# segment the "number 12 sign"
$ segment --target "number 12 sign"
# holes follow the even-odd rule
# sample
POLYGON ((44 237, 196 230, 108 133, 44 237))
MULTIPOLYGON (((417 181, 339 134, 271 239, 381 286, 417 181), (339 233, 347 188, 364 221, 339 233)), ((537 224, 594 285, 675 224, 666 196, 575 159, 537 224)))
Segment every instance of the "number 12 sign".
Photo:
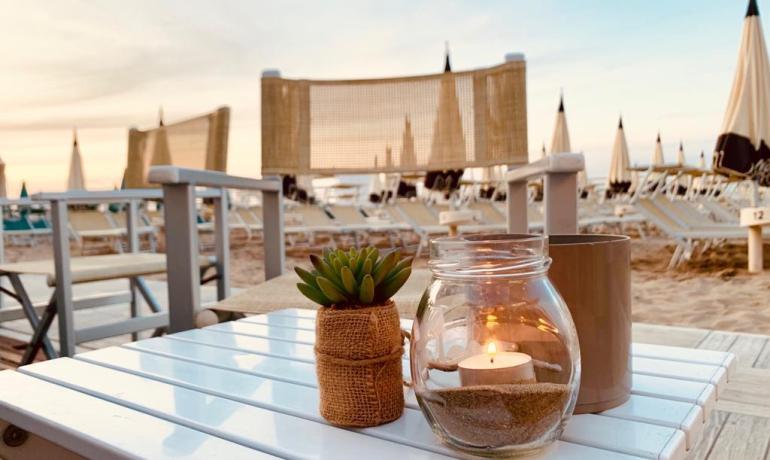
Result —
POLYGON ((740 215, 740 225, 745 227, 748 226, 759 226, 770 225, 770 207, 762 207, 760 208, 742 208, 740 215))

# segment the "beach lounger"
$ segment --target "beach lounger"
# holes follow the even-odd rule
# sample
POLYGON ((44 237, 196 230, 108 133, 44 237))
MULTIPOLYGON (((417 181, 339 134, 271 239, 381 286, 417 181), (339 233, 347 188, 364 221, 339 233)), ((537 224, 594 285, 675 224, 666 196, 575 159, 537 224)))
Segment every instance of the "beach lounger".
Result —
POLYGON ((243 231, 246 236, 247 241, 251 239, 252 235, 251 231, 248 226, 243 220, 237 211, 234 209, 228 212, 228 229, 232 232, 238 230, 243 231))
POLYGON ((359 238, 367 242, 369 235, 375 233, 384 234, 387 238, 392 248, 402 226, 398 224, 394 224, 386 220, 371 219, 366 217, 356 206, 334 205, 328 205, 327 210, 334 216, 334 220, 343 227, 354 232, 356 239, 355 243, 357 248, 360 243, 359 238))
POLYGON ((261 232, 263 229, 263 223, 261 217, 262 213, 262 209, 254 207, 255 208, 236 208, 237 213, 241 219, 247 226, 249 230, 253 233, 261 232))
MULTIPOLYGON (((143 235, 147 237, 150 247, 150 252, 155 252, 157 247, 157 230, 148 217, 140 212, 138 215, 139 221, 136 227, 136 232, 140 239, 143 235)), ((127 217, 125 212, 120 211, 109 214, 116 227, 127 233, 127 217)))
POLYGON ((123 252, 120 242, 121 238, 126 236, 127 232, 125 228, 122 229, 117 226, 106 213, 96 210, 73 210, 69 211, 69 227, 71 234, 76 241, 80 249, 81 254, 85 253, 85 247, 86 241, 93 240, 98 240, 107 243, 114 251, 119 253, 123 252))
MULTIPOLYGON (((19 302, 34 331, 33 335, 22 360, 22 365, 31 362, 42 347, 47 358, 57 357, 57 353, 47 337, 47 333, 54 318, 58 315, 66 315, 64 321, 71 322, 73 337, 60 336, 60 341, 72 340, 75 344, 154 328, 158 334, 168 323, 168 314, 162 311, 149 288, 143 280, 143 276, 166 272, 166 256, 162 254, 135 253, 74 257, 69 260, 69 275, 72 285, 117 279, 128 279, 137 289, 152 311, 152 315, 138 316, 136 311, 132 311, 132 318, 108 324, 80 329, 74 329, 74 314, 71 299, 68 306, 59 306, 60 288, 71 294, 71 286, 60 286, 57 279, 55 265, 53 260, 0 264, 0 277, 8 277, 11 288, 0 287, 3 292, 19 302), (36 275, 45 276, 48 287, 53 287, 54 291, 41 317, 38 316, 22 281, 22 275, 36 275)), ((214 265, 214 259, 207 257, 200 257, 199 262, 201 271, 205 271, 214 265)), ((66 335, 67 328, 60 327, 60 335, 66 335)))
POLYGON ((420 257, 423 247, 427 247, 429 242, 430 237, 444 235, 448 234, 448 227, 440 224, 436 213, 422 201, 398 201, 395 206, 401 213, 406 221, 409 222, 415 232, 420 238, 416 252, 416 258, 420 257))
POLYGON ((713 242, 728 239, 747 239, 746 230, 736 226, 710 225, 700 225, 694 226, 689 223, 690 218, 679 215, 675 211, 660 200, 668 200, 664 197, 658 198, 639 198, 635 204, 637 209, 648 219, 677 243, 674 253, 668 265, 670 270, 691 257, 697 243, 702 241, 707 243, 702 252, 713 242))
POLYGON ((3 232, 5 237, 7 237, 16 244, 21 244, 34 245, 36 237, 43 235, 50 235, 51 231, 45 219, 32 220, 29 214, 24 214, 17 217, 7 218, 3 218, 3 232))
POLYGON ((330 216, 320 207, 315 205, 300 205, 291 208, 291 219, 295 222, 299 221, 299 224, 294 223, 283 228, 285 232, 293 243, 293 236, 297 234, 303 234, 308 236, 310 245, 315 244, 315 238, 320 234, 328 235, 331 245, 336 247, 336 242, 335 237, 346 235, 355 238, 354 229, 347 229, 334 222, 330 216))

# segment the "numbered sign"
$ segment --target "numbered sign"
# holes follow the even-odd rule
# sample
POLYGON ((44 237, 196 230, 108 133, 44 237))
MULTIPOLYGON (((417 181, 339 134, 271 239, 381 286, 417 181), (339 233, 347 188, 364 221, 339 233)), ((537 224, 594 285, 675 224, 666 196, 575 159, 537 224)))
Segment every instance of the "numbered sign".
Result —
POLYGON ((757 226, 770 225, 770 207, 763 207, 759 208, 742 208, 740 215, 740 226, 757 226))

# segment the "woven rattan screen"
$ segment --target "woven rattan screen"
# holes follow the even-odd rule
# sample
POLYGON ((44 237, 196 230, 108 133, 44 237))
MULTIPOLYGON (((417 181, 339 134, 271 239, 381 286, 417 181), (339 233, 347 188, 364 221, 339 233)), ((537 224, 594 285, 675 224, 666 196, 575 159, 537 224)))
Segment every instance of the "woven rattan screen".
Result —
POLYGON ((147 174, 150 166, 159 165, 171 165, 199 169, 226 171, 227 163, 227 151, 230 108, 222 107, 213 112, 187 120, 144 131, 133 128, 129 131, 128 161, 125 176, 125 187, 130 188, 144 188, 154 186, 147 182, 147 174))
POLYGON ((454 72, 426 76, 386 79, 333 81, 291 80, 275 77, 262 77, 262 174, 301 174, 360 173, 455 169, 527 162, 527 134, 525 64, 523 60, 474 71, 454 72))

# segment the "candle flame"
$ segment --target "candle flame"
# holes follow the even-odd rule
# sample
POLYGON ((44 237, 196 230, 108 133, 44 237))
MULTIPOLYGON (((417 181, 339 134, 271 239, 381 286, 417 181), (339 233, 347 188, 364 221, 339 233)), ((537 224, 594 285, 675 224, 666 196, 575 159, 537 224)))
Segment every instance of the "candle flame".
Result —
POLYGON ((487 346, 487 352, 490 357, 490 363, 494 363, 494 359, 495 355, 497 352, 497 348, 495 342, 490 342, 487 346))

